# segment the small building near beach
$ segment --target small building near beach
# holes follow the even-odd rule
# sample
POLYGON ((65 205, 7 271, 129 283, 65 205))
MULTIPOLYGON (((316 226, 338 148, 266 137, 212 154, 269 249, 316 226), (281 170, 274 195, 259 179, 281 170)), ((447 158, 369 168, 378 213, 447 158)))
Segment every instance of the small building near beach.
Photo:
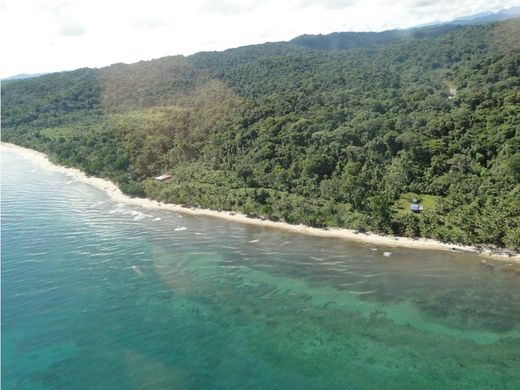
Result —
POLYGON ((172 178, 172 175, 168 173, 166 174, 165 174, 155 177, 156 180, 160 181, 164 181, 172 178))
POLYGON ((410 205, 410 210, 415 213, 421 213, 419 212, 423 211, 423 206, 420 204, 416 202, 415 202, 410 205))

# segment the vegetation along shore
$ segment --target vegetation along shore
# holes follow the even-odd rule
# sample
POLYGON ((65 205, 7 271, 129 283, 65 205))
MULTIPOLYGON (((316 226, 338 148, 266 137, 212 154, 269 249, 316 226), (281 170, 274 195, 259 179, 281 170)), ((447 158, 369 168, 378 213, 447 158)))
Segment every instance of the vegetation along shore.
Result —
POLYGON ((437 240, 420 238, 416 239, 369 233, 363 233, 350 229, 328 228, 318 228, 301 225, 296 225, 264 219, 255 218, 235 212, 187 207, 181 205, 161 202, 152 199, 135 197, 131 197, 121 192, 117 185, 108 180, 90 176, 75 168, 65 167, 52 163, 45 154, 33 150, 2 142, 0 146, 0 151, 8 151, 16 153, 46 169, 67 174, 78 180, 86 183, 104 191, 113 199, 119 202, 144 208, 178 212, 193 215, 201 215, 224 219, 235 222, 288 230, 296 233, 322 237, 336 238, 359 241, 382 246, 395 246, 424 249, 458 251, 474 253, 498 260, 520 263, 520 255, 513 251, 492 246, 468 246, 444 243, 437 240))

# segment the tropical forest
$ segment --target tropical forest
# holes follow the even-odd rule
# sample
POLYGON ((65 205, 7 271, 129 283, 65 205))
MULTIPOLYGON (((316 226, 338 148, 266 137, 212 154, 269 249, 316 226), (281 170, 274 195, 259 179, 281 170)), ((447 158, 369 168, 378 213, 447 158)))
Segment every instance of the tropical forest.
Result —
POLYGON ((444 25, 376 33, 342 33, 300 36, 290 41, 241 47, 220 52, 203 52, 188 56, 174 56, 134 63, 48 74, 31 79, 2 81, 2 140, 45 152, 56 163, 81 169, 90 175, 111 179, 127 194, 191 207, 240 212, 251 217, 324 228, 337 227, 397 236, 433 238, 444 242, 520 249, 520 18, 489 24, 460 26, 444 25), (421 204, 422 212, 412 212, 410 206, 414 201, 421 204), (170 180, 155 180, 156 175, 171 174, 170 180))

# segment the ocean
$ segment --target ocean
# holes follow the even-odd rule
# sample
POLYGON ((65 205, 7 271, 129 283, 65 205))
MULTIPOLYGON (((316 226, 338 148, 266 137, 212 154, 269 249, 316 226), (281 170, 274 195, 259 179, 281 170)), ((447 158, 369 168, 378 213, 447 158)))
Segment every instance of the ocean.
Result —
POLYGON ((47 171, 13 152, 1 153, 1 326, 1 389, 469 389, 520 389, 520 266, 487 260, 473 254, 385 247, 331 238, 310 237, 281 230, 165 211, 144 209, 115 202, 104 192, 63 173, 47 171))

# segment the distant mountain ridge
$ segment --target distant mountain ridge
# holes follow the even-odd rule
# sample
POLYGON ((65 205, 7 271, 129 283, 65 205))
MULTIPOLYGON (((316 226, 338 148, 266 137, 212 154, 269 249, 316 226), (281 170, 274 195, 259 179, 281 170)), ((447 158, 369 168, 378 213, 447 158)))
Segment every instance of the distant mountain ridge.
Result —
MULTIPOLYGON (((366 47, 388 43, 401 40, 419 39, 429 37, 435 37, 457 29, 464 25, 488 23, 520 17, 520 6, 494 11, 488 11, 457 18, 449 22, 444 23, 440 22, 403 29, 388 30, 380 32, 336 32, 328 34, 306 34, 298 36, 286 42, 279 42, 307 48, 327 50, 344 50, 353 48, 366 47)), ((8 81, 34 78, 49 74, 49 72, 31 74, 23 73, 1 79, 1 81, 8 81)), ((229 50, 241 48, 230 48, 229 50)))
POLYGON ((495 12, 491 11, 484 12, 468 16, 460 17, 455 19, 448 23, 453 24, 470 24, 485 23, 506 20, 511 18, 520 17, 520 6, 503 9, 495 12))
POLYGON ((32 74, 22 73, 24 74, 19 74, 11 76, 1 79, 1 81, 15 80, 19 80, 33 78, 48 74, 49 73, 38 73, 32 74))
POLYGON ((289 41, 290 44, 309 48, 327 50, 342 50, 360 47, 364 47, 388 43, 402 40, 419 39, 429 37, 435 37, 460 28, 465 25, 482 24, 495 22, 520 17, 520 7, 512 7, 507 9, 503 9, 496 12, 489 11, 472 15, 457 18, 452 21, 444 23, 436 23, 414 27, 407 29, 400 29, 388 30, 380 32, 336 32, 328 34, 317 34, 319 35, 305 34, 297 37, 289 41))
POLYGON ((360 47, 364 47, 388 43, 401 40, 416 39, 439 36, 443 34, 461 28, 457 25, 444 24, 444 25, 427 26, 402 30, 389 30, 381 32, 337 32, 325 35, 301 35, 289 41, 290 44, 314 49, 337 50, 342 50, 360 47))

